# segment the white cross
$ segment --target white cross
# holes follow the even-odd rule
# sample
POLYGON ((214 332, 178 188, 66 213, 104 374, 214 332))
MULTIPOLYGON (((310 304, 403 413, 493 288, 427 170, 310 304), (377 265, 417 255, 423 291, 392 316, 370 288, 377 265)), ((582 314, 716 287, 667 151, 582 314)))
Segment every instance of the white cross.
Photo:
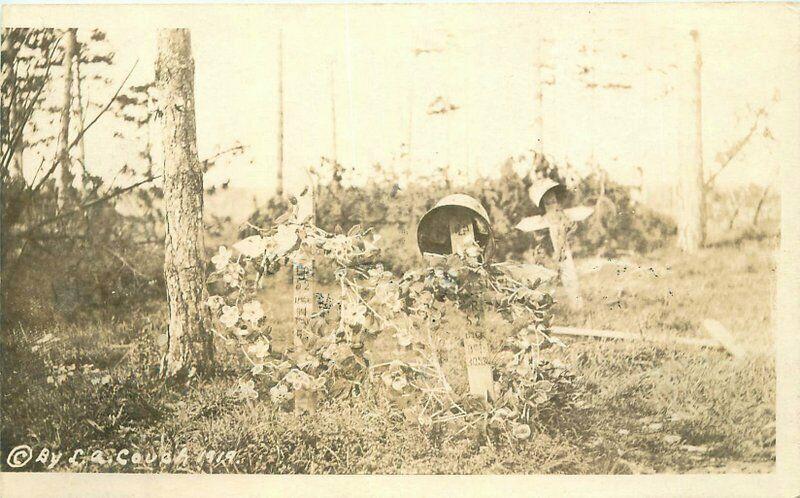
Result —
POLYGON ((515 228, 527 232, 548 229, 554 250, 553 257, 558 264, 561 279, 569 298, 568 304, 574 309, 582 309, 583 301, 580 291, 578 278, 570 247, 567 239, 568 227, 573 223, 585 220, 594 212, 594 208, 586 206, 580 206, 566 209, 562 209, 556 194, 555 184, 548 184, 547 190, 538 198, 536 186, 531 188, 530 193, 532 200, 545 210, 545 214, 524 218, 515 228))
MULTIPOLYGON (((303 346, 303 332, 307 327, 315 306, 314 293, 314 258, 304 250, 299 249, 292 261, 293 271, 293 292, 294 342, 295 346, 299 348, 303 346)), ((310 181, 304 192, 297 199, 296 221, 300 222, 308 220, 314 221, 314 189, 310 181)))

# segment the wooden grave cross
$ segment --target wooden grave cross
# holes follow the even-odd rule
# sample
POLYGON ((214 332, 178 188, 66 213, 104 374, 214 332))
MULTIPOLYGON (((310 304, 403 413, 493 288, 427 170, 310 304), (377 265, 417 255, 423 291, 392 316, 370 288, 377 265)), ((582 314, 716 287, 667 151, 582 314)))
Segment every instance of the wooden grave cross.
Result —
POLYGON ((585 220, 594 212, 593 208, 585 206, 563 209, 557 197, 556 182, 552 182, 542 196, 539 203, 533 189, 531 189, 532 200, 544 210, 544 215, 528 217, 520 221, 516 228, 522 231, 529 232, 548 229, 553 247, 553 258, 558 264, 560 277, 569 299, 568 303, 572 309, 581 309, 584 303, 581 295, 578 277, 571 251, 567 238, 569 226, 573 223, 585 220))
MULTIPOLYGON (((464 338, 465 356, 470 394, 489 400, 495 397, 492 367, 489 363, 489 348, 486 340, 473 332, 467 331, 464 338)), ((463 253, 469 247, 476 245, 473 224, 473 217, 463 211, 458 211, 449 219, 450 241, 453 254, 463 253)))
MULTIPOLYGON (((294 346, 298 350, 303 349, 309 332, 308 327, 312 315, 315 311, 315 285, 314 281, 315 269, 314 258, 308 251, 301 248, 296 253, 292 262, 293 310, 293 322, 294 326, 293 337, 294 346)), ((315 219, 314 192, 313 184, 309 184, 302 194, 297 197, 297 208, 295 220, 300 223, 309 220, 313 223, 315 219)), ((316 392, 309 389, 300 389, 295 392, 294 407, 296 413, 307 412, 312 413, 316 412, 316 392)))
MULTIPOLYGON (((296 252, 292 263, 293 293, 294 342, 296 347, 302 347, 303 333, 308 325, 314 310, 315 301, 314 296, 315 289, 314 280, 314 257, 302 248, 296 252)), ((303 193, 297 199, 297 207, 296 222, 304 222, 310 219, 314 223, 314 197, 313 188, 310 184, 303 193)))

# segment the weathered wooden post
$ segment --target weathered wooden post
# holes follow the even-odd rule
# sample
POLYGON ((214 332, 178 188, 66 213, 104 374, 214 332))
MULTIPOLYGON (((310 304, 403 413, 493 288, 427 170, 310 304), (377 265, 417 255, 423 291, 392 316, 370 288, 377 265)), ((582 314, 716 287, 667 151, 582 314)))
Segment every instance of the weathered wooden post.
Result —
POLYGON ((584 206, 562 209, 558 197, 559 190, 563 187, 558 183, 549 179, 545 179, 531 186, 529 190, 529 195, 534 204, 544 210, 544 215, 524 218, 515 228, 527 232, 548 229, 553 247, 553 258, 558 263, 560 276, 568 296, 570 308, 581 309, 583 304, 577 273, 567 238, 569 226, 573 223, 585 220, 595 211, 592 207, 584 206))
MULTIPOLYGON (((315 310, 314 259, 312 255, 301 247, 297 252, 292 262, 293 290, 293 308, 294 330, 293 339, 294 345, 297 350, 305 349, 305 345, 308 339, 310 319, 315 310)), ((296 214, 295 221, 299 223, 306 222, 315 223, 315 210, 314 187, 310 181, 304 191, 297 197, 296 214)), ((296 389, 294 400, 294 409, 295 413, 307 412, 316 413, 317 393, 312 389, 296 389)))
MULTIPOLYGON (((314 311, 314 260, 312 255, 301 247, 297 252, 292 262, 293 272, 293 293, 294 341, 295 348, 303 347, 304 335, 309 323, 311 316, 314 311)), ((314 188, 310 185, 297 198, 296 222, 315 222, 314 188)))
MULTIPOLYGON (((453 194, 442 199, 420 219, 417 231, 418 245, 423 255, 463 254, 468 248, 477 244, 482 250, 484 261, 489 259, 493 250, 493 236, 487 212, 477 200, 464 194, 453 194)), ((470 394, 489 400, 495 397, 492 367, 489 363, 489 348, 481 330, 466 330, 464 337, 465 357, 470 394)))

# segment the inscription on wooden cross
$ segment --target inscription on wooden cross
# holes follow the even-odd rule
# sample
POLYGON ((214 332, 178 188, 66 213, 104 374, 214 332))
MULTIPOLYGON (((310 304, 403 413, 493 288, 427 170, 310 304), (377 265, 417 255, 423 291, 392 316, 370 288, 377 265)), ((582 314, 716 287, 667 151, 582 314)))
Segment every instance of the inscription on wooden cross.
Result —
MULTIPOLYGON (((486 340, 474 331, 467 330, 464 338, 465 356, 470 394, 488 399, 492 399, 495 395, 492 369, 489 363, 489 349, 486 340)), ((467 248, 476 245, 472 217, 465 211, 457 211, 449 222, 451 246, 453 253, 463 253, 467 248)))
MULTIPOLYGON (((293 306, 294 328, 294 343, 297 348, 302 347, 303 343, 307 338, 308 325, 312 315, 315 311, 315 301, 314 297, 315 287, 314 282, 315 268, 313 256, 302 248, 296 252, 292 262, 293 272, 293 306)), ((297 222, 309 221, 314 222, 314 193, 313 188, 310 184, 297 199, 297 214, 296 218, 297 222)))

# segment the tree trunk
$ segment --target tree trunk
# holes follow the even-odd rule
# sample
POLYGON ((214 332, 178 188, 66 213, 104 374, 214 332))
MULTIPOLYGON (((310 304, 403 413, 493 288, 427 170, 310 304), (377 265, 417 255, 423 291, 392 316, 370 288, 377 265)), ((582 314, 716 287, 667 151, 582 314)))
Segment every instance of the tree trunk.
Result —
MULTIPOLYGON (((85 127, 85 123, 84 102, 82 96, 82 92, 81 88, 82 84, 82 79, 80 70, 81 60, 81 51, 80 47, 76 50, 75 71, 75 76, 78 118, 79 129, 82 133, 85 127)), ((87 174, 86 165, 85 143, 84 139, 85 135, 81 134, 79 142, 79 159, 81 166, 82 175, 85 178, 87 174)))
POLYGON ((194 64, 191 54, 190 32, 186 29, 162 29, 158 35, 158 56, 155 79, 161 95, 160 109, 163 114, 162 132, 164 169, 165 241, 165 275, 168 295, 169 317, 167 349, 161 362, 161 375, 169 378, 190 377, 195 373, 207 371, 213 363, 213 344, 211 332, 207 327, 207 313, 204 307, 203 219, 203 176, 196 148, 195 106, 193 86, 194 76, 194 64))
POLYGON ((693 100, 694 120, 692 147, 693 153, 692 158, 683 161, 682 169, 678 177, 678 204, 680 211, 678 217, 678 245, 683 251, 691 253, 700 249, 705 241, 705 212, 703 158, 702 127, 702 59, 698 31, 692 30, 691 35, 694 42, 695 61, 694 70, 694 96, 693 100))
POLYGON ((64 32, 64 57, 63 61, 64 77, 64 94, 60 122, 61 126, 58 139, 58 158, 60 171, 57 180, 57 205, 60 212, 69 201, 72 182, 74 178, 71 171, 69 148, 69 134, 72 98, 72 87, 73 77, 72 60, 75 54, 76 40, 76 28, 70 28, 64 32))
POLYGON ((334 164, 338 164, 338 150, 336 111, 336 99, 334 73, 334 66, 332 62, 330 70, 331 102, 331 117, 332 139, 332 156, 331 158, 334 164))
POLYGON ((544 63, 543 52, 543 41, 540 36, 537 42, 536 61, 534 61, 535 97, 536 102, 535 106, 534 123, 534 151, 541 155, 544 151, 544 120, 543 97, 543 86, 542 67, 544 63))
POLYGON ((283 82, 283 36, 280 32, 278 43, 278 100, 279 108, 277 145, 278 149, 277 154, 277 179, 276 196, 283 197, 284 187, 283 171, 284 167, 284 95, 283 82))
MULTIPOLYGON (((413 71, 412 73, 412 77, 409 78, 408 95, 407 94, 408 104, 408 115, 406 149, 406 168, 410 168, 410 163, 412 155, 413 145, 414 114, 414 94, 413 71)), ((410 177, 409 173, 406 177, 410 177)))
MULTIPOLYGON (((23 124, 20 120, 24 119, 21 106, 20 107, 18 92, 12 92, 14 98, 9 100, 8 105, 8 126, 9 146, 13 151, 11 167, 11 174, 12 178, 18 178, 24 182, 23 165, 23 161, 24 141, 21 132, 15 141, 13 139, 16 132, 23 124)), ((17 53, 17 49, 13 46, 11 32, 5 32, 3 42, 3 52, 7 54, 3 64, 3 80, 7 79, 10 88, 15 88, 17 83, 15 61, 17 53)))

